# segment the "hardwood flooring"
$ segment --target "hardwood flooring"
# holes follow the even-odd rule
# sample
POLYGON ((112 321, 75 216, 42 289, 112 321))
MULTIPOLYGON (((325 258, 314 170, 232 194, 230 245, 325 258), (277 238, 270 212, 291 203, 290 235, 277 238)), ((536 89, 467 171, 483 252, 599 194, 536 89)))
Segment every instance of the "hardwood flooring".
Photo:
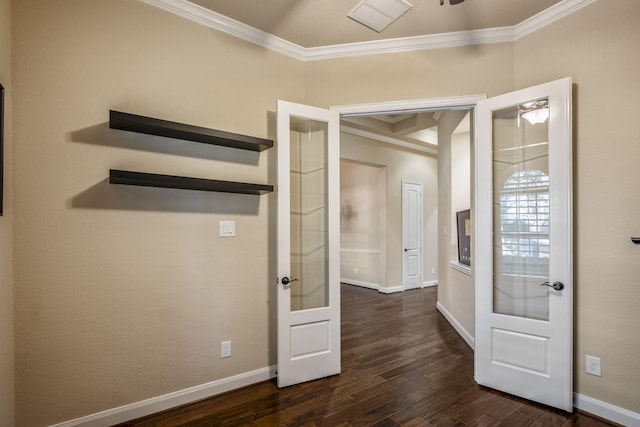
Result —
POLYGON ((479 386, 473 381, 473 352, 436 309, 436 287, 386 295, 367 289, 342 285, 342 374, 282 389, 277 388, 274 381, 267 381, 223 394, 192 404, 122 424, 121 427, 200 426, 303 426, 307 427, 334 426, 418 427, 431 426, 556 426, 560 427, 575 426, 591 427, 612 425, 581 413, 569 414, 479 386))

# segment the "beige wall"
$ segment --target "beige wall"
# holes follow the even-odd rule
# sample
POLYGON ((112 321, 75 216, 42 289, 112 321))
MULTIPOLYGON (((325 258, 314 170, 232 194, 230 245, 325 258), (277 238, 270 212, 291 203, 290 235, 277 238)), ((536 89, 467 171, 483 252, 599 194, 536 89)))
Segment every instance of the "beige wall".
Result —
POLYGON ((423 268, 424 274, 423 281, 432 281, 431 268, 436 266, 437 258, 436 216, 437 212, 437 160, 433 157, 407 149, 395 148, 387 144, 358 136, 341 133, 341 159, 353 160, 386 167, 386 189, 387 201, 386 222, 387 226, 386 241, 386 262, 387 276, 382 280, 381 287, 392 288, 402 286, 402 190, 401 185, 402 179, 423 184, 423 202, 424 264, 423 268))
MULTIPOLYGON (((452 244, 452 239, 457 239, 457 228, 455 220, 455 214, 452 201, 455 198, 451 191, 454 178, 452 172, 455 161, 452 157, 452 141, 458 137, 451 134, 467 113, 466 111, 450 111, 442 114, 439 120, 438 133, 438 187, 439 191, 438 208, 438 303, 451 314, 460 325, 471 337, 475 337, 475 292, 471 276, 451 266, 451 261, 457 261, 457 242, 452 244)), ((470 163, 466 168, 470 171, 470 163)), ((467 208, 472 207, 468 203, 467 208)))
POLYGON ((341 208, 340 229, 341 252, 340 259, 341 281, 376 289, 381 284, 381 277, 385 277, 386 283, 386 271, 381 260, 386 259, 386 251, 382 243, 386 241, 386 213, 387 209, 386 198, 386 167, 351 162, 342 160, 340 164, 340 204, 341 208))
POLYGON ((637 96, 640 92, 640 32, 638 28, 640 4, 637 0, 616 0, 597 2, 566 18, 517 42, 515 46, 515 89, 572 75, 574 84, 574 117, 575 305, 575 388, 576 392, 640 413, 640 371, 638 362, 640 353, 639 310, 640 247, 633 245, 628 238, 640 234, 638 184, 640 180, 640 139, 635 124, 640 113, 637 96), (602 378, 585 374, 584 356, 588 354, 602 358, 602 378))
POLYGON ((513 85, 513 44, 501 44, 449 49, 427 50, 394 54, 386 54, 327 60, 308 63, 306 70, 307 92, 307 101, 313 105, 330 106, 427 98, 446 97, 479 94, 495 95, 509 91, 513 85))
POLYGON ((109 108, 262 137, 271 136, 273 128, 268 112, 274 111, 277 97, 300 102, 304 93, 302 64, 211 30, 135 0, 67 0, 52 2, 22 0, 14 2, 15 174, 16 207, 15 234, 16 409, 18 426, 38 426, 67 420, 275 364, 275 287, 271 286, 275 265, 275 195, 254 196, 115 186, 106 182, 110 167, 226 180, 275 184, 275 149, 256 153, 189 142, 143 136, 107 129, 109 108), (235 220, 237 237, 218 239, 218 220, 235 220), (219 342, 232 340, 233 357, 220 360, 219 342))
MULTIPOLYGON (((576 179, 576 392, 640 413, 637 359, 640 344, 636 328, 640 321, 637 250, 627 238, 640 233, 637 227, 638 138, 632 124, 639 109, 632 95, 639 92, 638 20, 640 4, 635 0, 601 1, 516 43, 320 61, 304 64, 221 34, 139 2, 123 0, 61 0, 54 2, 22 0, 12 2, 13 60, 13 120, 15 213, 14 234, 16 381, 16 415, 20 427, 51 424, 275 364, 274 289, 269 278, 274 276, 275 212, 274 195, 256 197, 109 186, 105 180, 111 167, 253 182, 275 182, 275 149, 256 155, 218 147, 132 135, 107 129, 108 110, 112 108, 262 137, 273 136, 271 116, 277 97, 323 106, 486 93, 490 96, 572 74, 576 85, 575 175, 576 179), (603 357, 603 377, 584 375, 583 354, 603 357), (219 219, 237 220, 237 238, 219 240, 217 232, 219 219), (219 360, 219 340, 233 340, 233 358, 219 360)), ((10 314, 11 247, 2 246, 1 316, 10 314)), ((0 0, 0 80, 8 73, 7 0, 0 0)), ((3 361, 0 412, 10 418, 11 371, 3 361)), ((0 330, 1 361, 10 360, 11 337, 4 323, 0 330)), ((11 233, 11 205, 8 217, 0 218, 0 234, 11 233)), ((400 194, 399 176, 388 178, 400 194)), ((354 151, 349 157, 367 161, 354 151)), ((388 275, 399 281, 398 269, 388 275)))
POLYGON ((14 414, 14 365, 13 310, 13 240, 13 236, 12 146, 12 96, 11 55, 12 50, 11 41, 11 6, 9 0, 0 0, 0 83, 5 87, 4 122, 4 203, 3 215, 0 219, 0 426, 13 426, 14 414))

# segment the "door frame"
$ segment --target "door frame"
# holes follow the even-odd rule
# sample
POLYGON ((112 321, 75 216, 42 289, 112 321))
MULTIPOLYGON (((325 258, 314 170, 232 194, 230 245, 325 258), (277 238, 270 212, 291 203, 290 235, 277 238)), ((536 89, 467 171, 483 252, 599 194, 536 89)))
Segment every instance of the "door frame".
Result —
MULTIPOLYGON (((352 104, 332 106, 328 109, 337 111, 342 119, 343 116, 364 116, 376 114, 396 114, 429 110, 441 110, 445 111, 456 110, 469 110, 472 115, 473 128, 476 126, 475 108, 478 102, 487 98, 487 94, 476 94, 474 95, 434 98, 415 99, 359 104, 352 104)), ((472 257, 475 252, 475 239, 472 239, 472 257)), ((471 209, 475 208, 473 198, 471 201, 471 209)), ((398 290, 403 291, 404 287, 399 285, 398 290)), ((477 297, 474 294, 474 310, 477 297)), ((472 280, 474 280, 473 271, 472 269, 472 280)), ((341 131, 345 126, 341 124, 341 131)), ((424 238, 423 240, 423 252, 424 250, 424 238)), ((473 130, 473 135, 475 135, 475 129, 473 130)))

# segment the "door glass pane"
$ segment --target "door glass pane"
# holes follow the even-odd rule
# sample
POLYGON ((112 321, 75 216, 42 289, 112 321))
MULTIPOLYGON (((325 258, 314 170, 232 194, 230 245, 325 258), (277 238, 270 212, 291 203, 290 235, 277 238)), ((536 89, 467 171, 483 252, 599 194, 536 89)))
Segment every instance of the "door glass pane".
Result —
POLYGON ((549 238, 550 210, 548 164, 548 125, 549 107, 546 98, 493 112, 493 212, 494 230, 493 255, 494 271, 493 287, 494 313, 544 320, 549 320, 549 288, 540 284, 549 280, 549 238))
POLYGON ((291 281, 291 310, 295 311, 328 306, 329 289, 327 193, 328 186, 327 161, 328 133, 328 123, 291 117, 291 154, 290 177, 291 210, 290 214, 291 234, 291 277, 299 280, 291 281))

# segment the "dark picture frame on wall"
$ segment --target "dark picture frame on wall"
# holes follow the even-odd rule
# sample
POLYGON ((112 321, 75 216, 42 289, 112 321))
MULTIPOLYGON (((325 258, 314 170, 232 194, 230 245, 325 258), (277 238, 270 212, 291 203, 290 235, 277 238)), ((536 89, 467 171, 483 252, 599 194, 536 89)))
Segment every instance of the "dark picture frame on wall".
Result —
POLYGON ((0 82, 0 216, 4 215, 3 214, 3 194, 4 182, 3 178, 4 174, 4 110, 4 87, 0 82))
POLYGON ((471 230, 470 210, 464 210, 456 213, 457 221, 458 249, 458 263, 465 265, 470 266, 471 262, 471 248, 470 244, 471 230))

